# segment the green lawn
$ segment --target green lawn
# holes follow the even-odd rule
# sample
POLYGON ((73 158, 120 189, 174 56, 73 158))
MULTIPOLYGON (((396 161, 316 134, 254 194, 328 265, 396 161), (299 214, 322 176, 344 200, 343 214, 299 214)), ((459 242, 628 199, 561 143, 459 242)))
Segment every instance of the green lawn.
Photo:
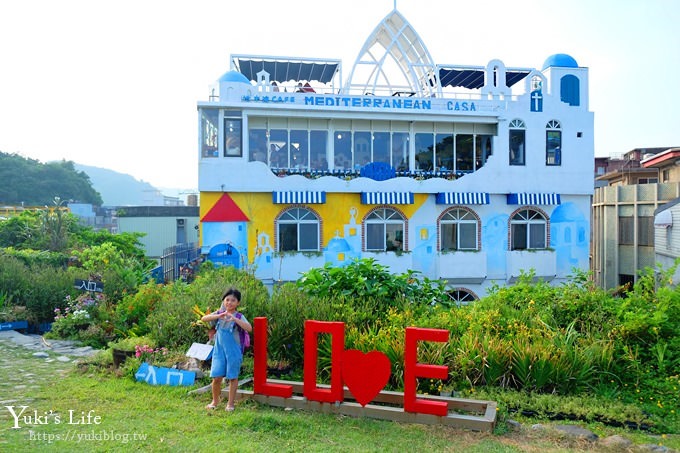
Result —
MULTIPOLYGON (((24 452, 43 451, 268 451, 297 451, 314 452, 343 451, 422 451, 509 452, 532 451, 593 451, 593 446, 584 441, 569 440, 549 431, 533 431, 528 426, 537 421, 526 421, 525 428, 518 432, 507 431, 503 420, 495 433, 478 433, 438 426, 415 425, 274 408, 247 401, 239 403, 235 412, 227 413, 223 409, 207 412, 204 408, 210 396, 189 394, 187 387, 152 386, 125 378, 114 377, 112 373, 80 373, 73 365, 32 357, 31 352, 0 342, 0 355, 4 356, 0 370, 0 451, 24 452), (7 406, 19 413, 22 406, 29 406, 23 413, 33 419, 16 421, 7 406)), ((660 443, 677 448, 680 440, 628 433, 611 429, 606 434, 620 433, 638 443, 660 443)))

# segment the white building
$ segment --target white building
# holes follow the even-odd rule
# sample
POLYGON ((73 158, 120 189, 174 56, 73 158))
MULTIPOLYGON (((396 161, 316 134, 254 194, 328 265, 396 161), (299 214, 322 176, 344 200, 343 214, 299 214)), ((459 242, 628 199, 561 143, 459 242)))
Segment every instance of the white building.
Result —
POLYGON ((207 101, 199 102, 199 178, 202 251, 213 261, 252 268, 264 282, 295 280, 301 272, 328 262, 341 266, 356 257, 372 257, 395 272, 418 271, 430 278, 445 279, 460 301, 482 297, 491 283, 510 284, 524 271, 535 270, 536 276, 555 282, 563 281, 575 268, 589 269, 590 209, 594 167, 593 115, 588 106, 588 71, 566 54, 549 55, 541 69, 511 67, 497 59, 478 66, 435 63, 418 33, 395 8, 373 30, 344 81, 341 60, 265 56, 231 55, 231 69, 223 75, 207 101))

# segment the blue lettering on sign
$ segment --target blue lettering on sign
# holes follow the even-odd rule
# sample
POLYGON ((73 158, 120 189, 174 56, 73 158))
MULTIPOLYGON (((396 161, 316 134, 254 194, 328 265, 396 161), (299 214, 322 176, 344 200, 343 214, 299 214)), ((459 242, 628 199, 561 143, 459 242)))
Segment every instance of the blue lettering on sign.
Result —
POLYGON ((454 111, 476 111, 477 109, 475 103, 473 102, 461 101, 463 102, 453 101, 447 101, 447 109, 454 111))
POLYGON ((144 361, 134 376, 138 382, 145 382, 151 385, 165 385, 174 386, 185 385, 183 386, 193 385, 195 378, 195 372, 152 366, 145 362, 144 361))
POLYGON ((248 95, 241 96, 241 101, 248 102, 252 102, 275 103, 295 103, 295 99, 294 96, 268 95, 262 95, 264 96, 256 95, 252 96, 248 95))
MULTIPOLYGON (((431 110, 431 100, 426 100, 393 98, 359 97, 321 96, 306 96, 304 99, 304 105, 317 106, 340 107, 362 107, 371 108, 394 109, 425 110, 431 110)), ((466 109, 469 108, 466 101, 466 109)), ((474 106, 471 110, 475 110, 474 106)))

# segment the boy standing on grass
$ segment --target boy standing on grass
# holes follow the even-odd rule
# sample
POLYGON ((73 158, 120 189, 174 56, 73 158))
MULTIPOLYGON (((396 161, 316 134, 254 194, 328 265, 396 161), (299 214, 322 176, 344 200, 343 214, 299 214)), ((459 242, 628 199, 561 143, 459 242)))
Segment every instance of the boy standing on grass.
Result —
POLYGON ((234 288, 228 288, 222 296, 222 304, 219 310, 213 313, 204 316, 200 319, 205 322, 216 321, 215 343, 213 351, 210 376, 213 380, 211 385, 212 395, 212 400, 205 409, 215 409, 220 402, 222 381, 225 376, 229 381, 229 393, 226 411, 234 411, 234 402, 238 385, 238 377, 242 362, 243 354, 239 331, 241 329, 247 332, 252 332, 252 326, 242 314, 236 311, 241 299, 241 292, 234 288))

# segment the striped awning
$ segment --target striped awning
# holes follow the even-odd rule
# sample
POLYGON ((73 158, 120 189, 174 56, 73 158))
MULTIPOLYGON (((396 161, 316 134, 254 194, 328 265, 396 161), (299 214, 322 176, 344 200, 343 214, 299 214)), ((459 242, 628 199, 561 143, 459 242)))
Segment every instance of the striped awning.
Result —
POLYGON ((507 195, 507 204, 512 205, 558 205, 561 203, 559 194, 551 193, 511 193, 507 195))
POLYGON ((457 204, 466 205, 482 205, 490 203, 490 198, 488 193, 476 192, 443 192, 436 194, 436 204, 442 204, 453 205, 457 204))
POLYGON ((322 204, 326 203, 326 191, 276 191, 272 193, 273 197, 273 204, 322 204))
POLYGON ((411 192, 361 192, 361 204, 414 204, 414 194, 411 192))

